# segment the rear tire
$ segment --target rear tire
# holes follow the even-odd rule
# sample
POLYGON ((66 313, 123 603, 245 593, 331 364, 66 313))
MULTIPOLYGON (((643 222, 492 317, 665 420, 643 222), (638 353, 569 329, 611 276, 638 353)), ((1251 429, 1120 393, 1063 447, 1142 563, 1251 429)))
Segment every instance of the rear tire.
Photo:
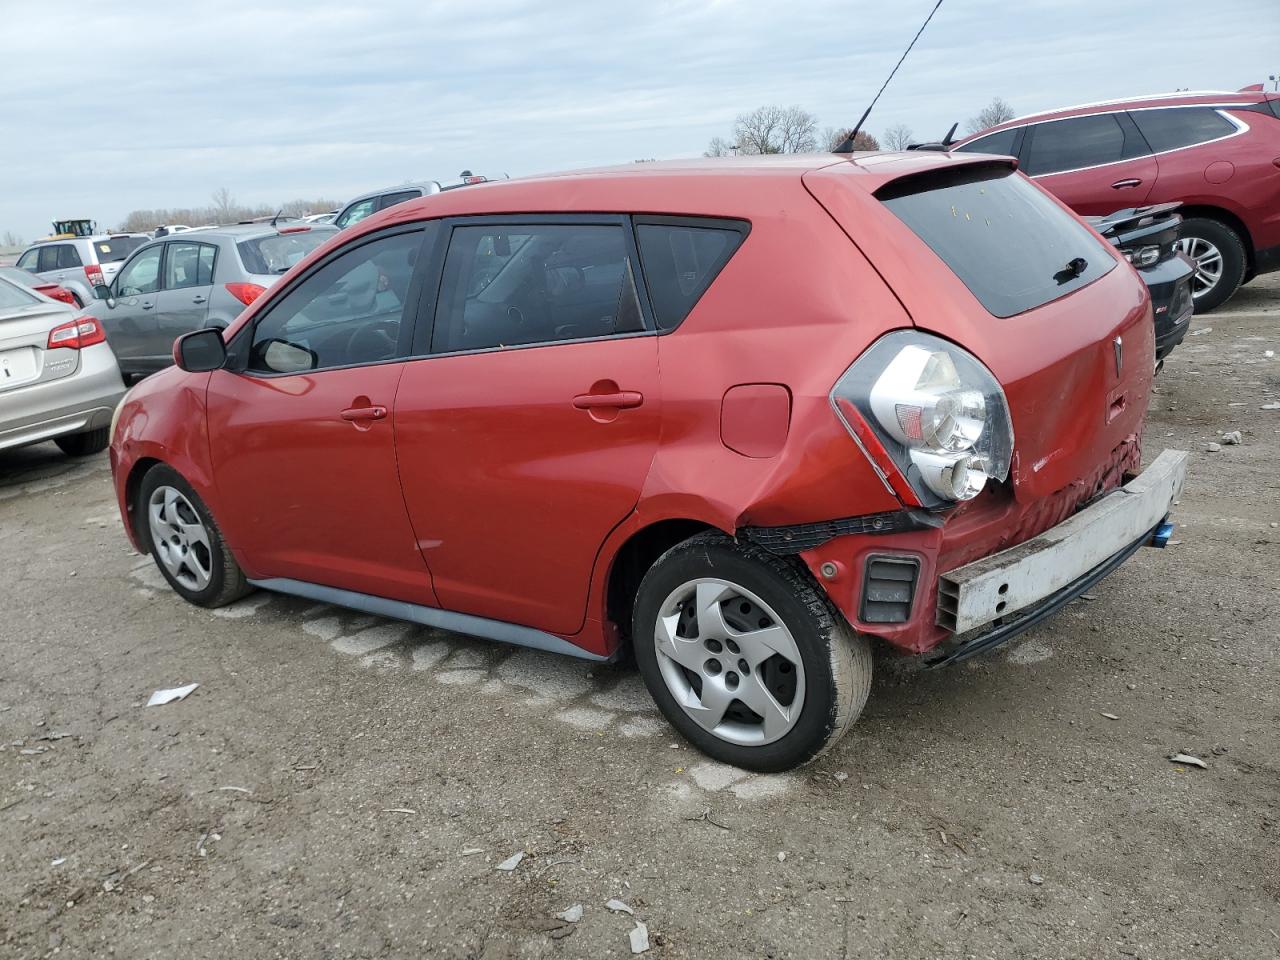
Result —
POLYGON ((65 454, 75 457, 87 456, 99 453, 106 449, 109 444, 110 438, 108 427, 101 427, 93 430, 56 437, 54 441, 65 454))
POLYGON ((715 760, 759 772, 779 772, 810 762, 837 742, 864 707, 870 688, 872 661, 868 641, 854 632, 799 563, 715 533, 698 535, 668 550, 647 572, 638 589, 633 618, 634 653, 644 682, 663 714, 689 741, 715 760))
POLYGON ((243 597, 252 591, 207 507, 191 486, 177 471, 161 463, 148 471, 141 483, 135 507, 140 538, 144 541, 164 578, 182 598, 195 605, 208 608, 221 607, 243 597))
POLYGON ((1178 248, 1196 262, 1196 272, 1192 279, 1193 300, 1195 313, 1206 313, 1225 303, 1243 283, 1247 266, 1247 258, 1244 244, 1240 236, 1231 228, 1220 221, 1203 217, 1191 217, 1182 222, 1179 234, 1178 248))

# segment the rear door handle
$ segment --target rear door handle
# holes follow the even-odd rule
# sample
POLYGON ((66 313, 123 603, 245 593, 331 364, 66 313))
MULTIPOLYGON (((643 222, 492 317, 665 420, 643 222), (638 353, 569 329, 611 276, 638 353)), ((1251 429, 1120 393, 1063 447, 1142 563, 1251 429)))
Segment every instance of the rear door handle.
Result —
POLYGON ((1116 181, 1110 186, 1114 189, 1120 189, 1136 187, 1142 184, 1142 180, 1137 178, 1129 178, 1116 181))
POLYGON ((193 298, 192 302, 195 304, 202 304, 207 302, 207 298, 201 295, 198 295, 193 298))
POLYGON ((368 421, 385 419, 387 412, 387 407, 372 404, 371 406, 349 408, 342 411, 340 416, 347 421, 368 421))
POLYGON ((148 310, 152 309, 154 304, 150 302, 144 302, 140 304, 142 310, 148 310))
POLYGON ((578 409, 588 410, 600 408, 628 409, 640 406, 643 402, 643 394, 633 391, 619 391, 614 393, 592 394, 585 394, 577 396, 573 399, 573 406, 578 409))

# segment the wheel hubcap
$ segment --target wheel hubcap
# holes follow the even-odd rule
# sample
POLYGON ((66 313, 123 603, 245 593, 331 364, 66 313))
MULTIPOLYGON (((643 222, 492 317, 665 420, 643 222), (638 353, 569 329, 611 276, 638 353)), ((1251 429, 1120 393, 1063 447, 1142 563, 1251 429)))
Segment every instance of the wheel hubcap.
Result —
POLYGON ((659 667, 668 689, 686 714, 702 727, 724 741, 739 745, 760 746, 780 739, 795 726, 804 704, 805 680, 803 664, 794 637, 773 610, 758 597, 738 585, 718 579, 701 579, 685 583, 670 594, 660 607, 654 635, 659 667))
POLYGON ((1186 237, 1178 240, 1178 248, 1195 262, 1195 271, 1192 281, 1193 298, 1198 299, 1213 289, 1221 279, 1224 267, 1222 253, 1214 244, 1202 238, 1196 237, 1186 237))
POLYGON ((204 589, 210 582, 212 571, 212 552, 209 534, 198 513, 182 492, 170 486, 160 486, 151 495, 148 507, 150 530, 156 557, 173 578, 187 588, 196 591, 204 589))

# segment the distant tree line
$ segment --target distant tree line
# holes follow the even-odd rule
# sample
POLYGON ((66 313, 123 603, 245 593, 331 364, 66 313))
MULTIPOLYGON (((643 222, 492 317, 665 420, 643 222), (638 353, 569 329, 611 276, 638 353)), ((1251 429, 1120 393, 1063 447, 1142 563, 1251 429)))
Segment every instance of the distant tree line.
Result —
MULTIPOLYGON (((767 105, 739 115, 735 120, 731 137, 713 137, 704 153, 707 157, 800 153, 822 150, 831 151, 845 140, 850 132, 849 128, 827 127, 820 132, 816 116, 798 106, 767 105)), ((915 141, 912 129, 903 123, 886 128, 879 139, 866 131, 859 131, 854 140, 854 150, 902 150, 915 141)), ((1001 97, 996 97, 976 116, 968 120, 968 132, 973 133, 1013 118, 1013 109, 1001 97)))
POLYGON ((277 205, 247 205, 239 203, 225 186, 215 191, 208 206, 188 208, 141 209, 130 212, 117 228, 123 232, 147 232, 165 224, 180 224, 194 227, 215 224, 226 224, 256 217, 269 216, 281 213, 285 216, 300 216, 325 212, 335 209, 340 205, 337 201, 321 198, 312 200, 296 199, 277 205))

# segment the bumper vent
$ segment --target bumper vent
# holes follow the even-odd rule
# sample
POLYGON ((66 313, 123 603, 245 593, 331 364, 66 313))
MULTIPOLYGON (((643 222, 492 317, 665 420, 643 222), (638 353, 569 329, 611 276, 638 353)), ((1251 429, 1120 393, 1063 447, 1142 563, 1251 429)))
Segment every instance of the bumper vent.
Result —
POLYGON ((869 556, 866 562, 860 612, 860 619, 867 623, 903 623, 909 619, 916 588, 920 566, 919 559, 899 556, 869 556))

